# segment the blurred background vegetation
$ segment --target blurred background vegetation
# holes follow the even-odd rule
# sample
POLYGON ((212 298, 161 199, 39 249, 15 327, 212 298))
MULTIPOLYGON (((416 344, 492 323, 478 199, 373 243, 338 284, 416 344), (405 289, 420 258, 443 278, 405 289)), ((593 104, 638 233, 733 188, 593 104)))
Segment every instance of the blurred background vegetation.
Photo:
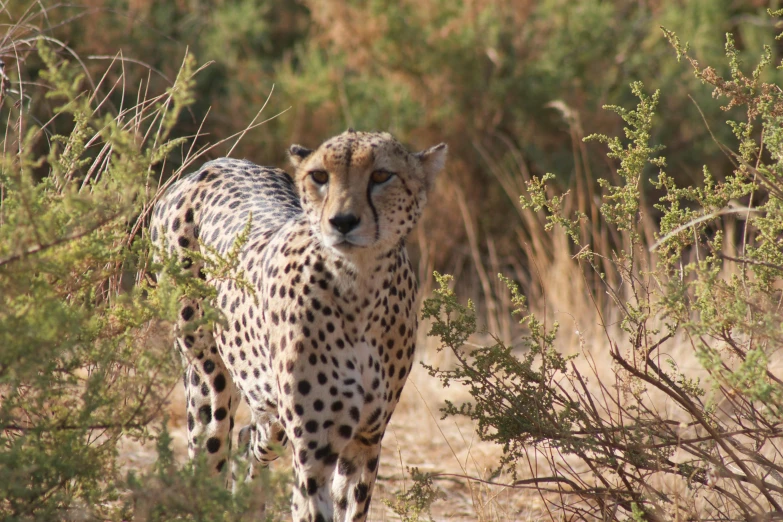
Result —
MULTIPOLYGON (((620 240, 609 230, 598 229, 595 203, 602 192, 595 178, 616 179, 615 166, 608 163, 600 145, 582 143, 584 132, 621 133, 620 121, 600 108, 605 104, 628 106, 634 102, 627 84, 638 79, 650 90, 661 89, 661 118, 652 141, 666 144, 670 175, 686 185, 700 179, 704 163, 719 180, 733 169, 710 135, 733 149, 736 143, 709 86, 702 86, 689 67, 677 62, 659 27, 664 26, 690 41, 693 57, 705 64, 724 64, 724 34, 733 32, 741 55, 753 64, 763 44, 772 46, 774 63, 783 55, 783 43, 774 40, 776 21, 765 13, 779 1, 747 0, 365 0, 276 2, 263 0, 210 1, 202 0, 89 0, 79 5, 18 1, 5 3, 0 15, 9 31, 0 42, 0 51, 10 80, 35 84, 41 64, 37 56, 23 45, 42 35, 66 44, 60 54, 79 56, 83 67, 100 79, 113 58, 123 59, 125 95, 148 79, 150 92, 160 92, 172 83, 187 49, 201 62, 214 62, 196 77, 195 102, 178 122, 174 136, 205 135, 198 142, 214 142, 243 129, 271 97, 260 119, 285 111, 281 116, 248 132, 231 154, 263 164, 284 165, 286 148, 292 141, 312 146, 350 126, 367 130, 387 130, 418 149, 443 140, 449 143, 452 157, 422 226, 428 245, 412 237, 414 249, 420 248, 420 277, 428 280, 433 268, 456 275, 463 293, 483 301, 493 301, 501 291, 483 272, 512 274, 534 300, 542 296, 547 267, 557 265, 554 246, 537 237, 543 218, 520 209, 517 200, 529 178, 553 171, 562 189, 578 188, 573 204, 592 218, 582 232, 606 252, 620 240)), ((41 121, 48 121, 52 107, 32 88, 17 97, 41 121)), ((763 81, 775 82, 782 73, 770 67, 763 81)), ((108 101, 120 106, 123 91, 118 88, 108 101)), ((210 157, 227 153, 229 145, 210 150, 210 157)), ((116 68, 103 81, 110 85, 119 73, 116 68)), ((175 156, 167 168, 177 167, 175 156)))
MULTIPOLYGON (((766 13, 783 2, 752 0, 309 0, 278 2, 258 0, 89 0, 77 5, 44 0, 0 0, 0 127, 4 141, 0 167, 0 518, 11 520, 97 519, 106 520, 237 520, 261 498, 250 488, 232 496, 203 476, 203 461, 177 466, 163 416, 180 371, 166 326, 189 284, 174 277, 155 283, 146 232, 147 212, 170 181, 208 160, 225 154, 283 167, 289 143, 313 146, 346 128, 390 131, 413 149, 447 141, 452 156, 410 245, 429 304, 427 326, 457 328, 466 345, 420 339, 420 355, 442 382, 459 381, 473 396, 444 411, 473 419, 480 439, 504 443, 502 465, 531 464, 528 448, 540 451, 567 489, 557 490, 563 509, 579 518, 682 520, 681 508, 716 519, 779 519, 783 489, 780 356, 783 213, 783 81, 780 19, 766 13), (125 475, 123 442, 158 440, 156 464, 125 475), (679 61, 661 26, 690 42, 689 60, 679 61), (454 275, 432 294, 434 270, 454 275), (723 495, 735 503, 731 509, 704 509, 723 495), (663 474, 672 494, 647 488, 663 474), (510 407, 485 390, 486 383, 512 399, 510 407), (458 311, 460 321, 441 323, 442 309, 458 311), (563 466, 575 453, 587 468, 563 466), (756 79, 750 73, 759 61, 767 63, 756 79), (552 318, 567 324, 558 336, 552 318), (602 110, 608 104, 638 111, 602 110), (593 132, 608 138, 585 143, 593 132), (524 308, 522 325, 511 314, 524 308)), ((430 479, 415 471, 416 484, 388 506, 404 520, 417 520, 439 496, 430 479)), ((287 517, 286 473, 269 478, 271 516, 287 517)), ((418 432, 422 404, 409 402, 394 415, 418 432)), ((526 503, 519 511, 557 518, 561 511, 535 511, 511 484, 506 493, 526 503)), ((542 503, 552 479, 536 460, 542 503)), ((426 392, 437 408, 447 392, 439 386, 426 392)), ((506 476, 480 471, 479 482, 488 486, 506 476)))

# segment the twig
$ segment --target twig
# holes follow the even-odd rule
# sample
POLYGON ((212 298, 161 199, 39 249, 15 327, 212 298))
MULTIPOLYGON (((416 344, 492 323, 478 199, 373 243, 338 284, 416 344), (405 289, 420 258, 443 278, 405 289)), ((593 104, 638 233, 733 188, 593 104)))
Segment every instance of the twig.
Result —
POLYGON ((59 238, 50 243, 42 245, 37 245, 29 248, 24 252, 10 256, 0 260, 0 266, 17 261, 30 255, 42 252, 51 248, 70 241, 81 238, 90 234, 121 216, 121 214, 117 214, 105 220, 99 222, 87 229, 80 231, 71 233, 65 236, 59 238))

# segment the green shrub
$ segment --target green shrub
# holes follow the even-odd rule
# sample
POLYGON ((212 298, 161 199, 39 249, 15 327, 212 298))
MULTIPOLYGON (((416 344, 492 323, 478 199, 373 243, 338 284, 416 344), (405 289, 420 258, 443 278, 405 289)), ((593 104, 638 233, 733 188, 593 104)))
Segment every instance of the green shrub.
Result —
MULTIPOLYGON (((187 54, 175 82, 162 94, 149 93, 130 104, 130 95, 115 109, 105 99, 118 85, 94 88, 82 69, 60 58, 44 40, 38 40, 36 59, 43 65, 37 83, 25 94, 37 104, 52 104, 52 113, 43 126, 37 122, 27 104, 4 96, 0 110, 5 122, 4 149, 0 159, 0 429, 0 517, 4 520, 127 519, 133 515, 139 520, 234 520, 257 509, 257 484, 242 485, 235 496, 223 487, 225 479, 210 479, 203 462, 197 461, 181 469, 173 463, 165 421, 161 432, 162 411, 181 372, 181 359, 172 348, 170 322, 176 318, 181 294, 208 293, 197 280, 178 274, 176 260, 164 259, 172 276, 155 285, 150 275, 163 267, 154 265, 143 224, 160 189, 160 169, 175 150, 182 150, 185 166, 196 157, 187 153, 187 139, 171 137, 179 116, 193 101, 195 58, 187 54), (126 439, 158 442, 158 460, 153 471, 127 476, 118 462, 120 441, 126 439), (57 123, 72 130, 67 136, 54 133, 57 123)), ((285 484, 283 475, 265 475, 270 517, 280 513, 276 495, 285 484)), ((227 275, 232 259, 214 259, 213 273, 227 275)))
POLYGON ((507 281, 515 307, 528 333, 521 345, 512 347, 497 339, 495 345, 468 350, 464 343, 476 330, 475 309, 460 305, 446 277, 436 275, 440 288, 424 305, 424 317, 434 320, 431 333, 456 355, 455 369, 428 368, 447 385, 454 381, 467 386, 473 400, 461 405, 446 403, 443 415, 465 415, 476 421, 480 438, 502 445, 503 454, 498 471, 510 472, 514 487, 535 489, 559 517, 664 520, 771 520, 783 513, 783 423, 783 373, 774 359, 783 347, 783 161, 779 148, 783 135, 783 89, 762 79, 772 60, 770 48, 765 48, 757 68, 745 75, 731 34, 725 42, 730 76, 722 77, 713 68, 701 68, 671 32, 666 32, 678 55, 689 60, 697 77, 714 88, 713 95, 727 101, 725 109, 744 108, 745 119, 727 123, 739 144, 738 153, 721 147, 736 165, 732 174, 717 179, 705 166, 703 186, 682 188, 666 171, 661 146, 650 145, 659 94, 645 95, 641 82, 631 85, 640 102, 633 111, 610 105, 626 124, 624 137, 589 136, 608 145, 610 158, 617 160, 619 184, 600 180, 604 193, 600 213, 602 225, 612 228, 622 241, 610 260, 615 269, 612 275, 601 272, 606 260, 579 236, 584 213, 567 214, 563 201, 571 195, 551 196, 545 180, 531 179, 521 206, 546 214, 548 230, 556 227, 576 244, 577 260, 596 271, 603 287, 591 291, 608 293, 620 329, 602 321, 608 354, 583 343, 580 355, 565 357, 556 347, 559 324, 548 324, 526 311, 525 301, 514 284, 507 281), (662 195, 655 207, 662 217, 654 238, 646 235, 644 214, 650 212, 642 195, 648 164, 660 170, 652 182, 662 195), (688 359, 702 362, 703 372, 688 367, 688 359), (613 375, 607 375, 605 357, 611 357, 613 375), (536 470, 531 478, 520 478, 521 471, 536 470))

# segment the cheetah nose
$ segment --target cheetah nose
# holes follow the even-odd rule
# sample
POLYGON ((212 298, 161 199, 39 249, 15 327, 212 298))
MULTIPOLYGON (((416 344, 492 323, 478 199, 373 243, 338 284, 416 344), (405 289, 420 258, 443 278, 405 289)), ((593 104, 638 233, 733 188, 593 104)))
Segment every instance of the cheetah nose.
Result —
POLYGON ((342 214, 329 219, 329 221, 335 229, 337 229, 341 234, 346 234, 357 227, 361 219, 352 214, 342 214))

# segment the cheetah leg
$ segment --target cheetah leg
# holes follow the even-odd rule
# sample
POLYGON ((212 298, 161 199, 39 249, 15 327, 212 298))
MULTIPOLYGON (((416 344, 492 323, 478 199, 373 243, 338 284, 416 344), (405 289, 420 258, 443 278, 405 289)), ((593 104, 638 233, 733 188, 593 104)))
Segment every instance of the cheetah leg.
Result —
MULTIPOLYGON (((239 392, 232 380, 218 352, 211 332, 202 332, 203 326, 190 335, 178 339, 183 355, 188 360, 185 376, 185 382, 187 402, 188 439, 189 457, 194 458, 205 447, 208 467, 214 473, 219 473, 225 465, 231 449, 231 432, 233 428, 235 412, 240 400, 239 392), (195 339, 195 343, 191 343, 188 339, 195 339)), ((186 304, 183 310, 190 305, 186 304)))
POLYGON ((260 493, 254 498, 257 509, 255 516, 261 519, 265 517, 266 499, 264 488, 254 483, 258 482, 262 471, 268 467, 270 463, 278 458, 284 449, 288 441, 287 437, 282 426, 277 420, 276 416, 266 412, 254 413, 251 423, 240 430, 238 435, 239 457, 238 461, 232 461, 233 493, 237 493, 240 482, 237 478, 242 470, 246 470, 244 477, 244 482, 251 485, 254 491, 260 493))
POLYGON ((247 468, 246 481, 252 481, 257 478, 259 470, 267 467, 273 461, 279 458, 288 443, 288 439, 282 426, 277 420, 277 416, 266 412, 253 413, 252 422, 240 430, 238 439, 241 449, 240 458, 246 462, 247 468))
POLYGON ((332 484, 332 493, 335 503, 335 520, 358 521, 364 521, 368 515, 372 493, 377 473, 381 447, 380 443, 368 445, 355 439, 340 453, 338 461, 337 472, 334 476, 332 484))
POLYGON ((308 462, 307 465, 302 465, 297 457, 301 449, 297 451, 297 444, 294 444, 294 481, 292 507, 292 519, 296 522, 331 522, 335 520, 333 513, 333 506, 329 484, 329 480, 335 469, 336 454, 332 454, 328 457, 319 461, 308 462))
MULTIPOLYGON (((240 399, 239 393, 219 354, 213 333, 199 322, 203 317, 203 310, 198 300, 184 297, 175 327, 176 341, 186 366, 184 381, 187 400, 188 442, 189 455, 192 459, 205 447, 209 469, 214 473, 220 472, 228 459, 230 448, 230 436, 234 421, 234 414, 240 399)), ((179 260, 183 269, 195 277, 206 279, 202 263, 193 260, 192 251, 198 247, 198 230, 194 208, 182 207, 184 199, 180 196, 176 209, 172 208, 174 201, 169 201, 169 207, 158 206, 155 217, 162 220, 164 212, 174 212, 172 221, 165 220, 165 225, 158 229, 153 226, 152 238, 161 248, 179 260)))

